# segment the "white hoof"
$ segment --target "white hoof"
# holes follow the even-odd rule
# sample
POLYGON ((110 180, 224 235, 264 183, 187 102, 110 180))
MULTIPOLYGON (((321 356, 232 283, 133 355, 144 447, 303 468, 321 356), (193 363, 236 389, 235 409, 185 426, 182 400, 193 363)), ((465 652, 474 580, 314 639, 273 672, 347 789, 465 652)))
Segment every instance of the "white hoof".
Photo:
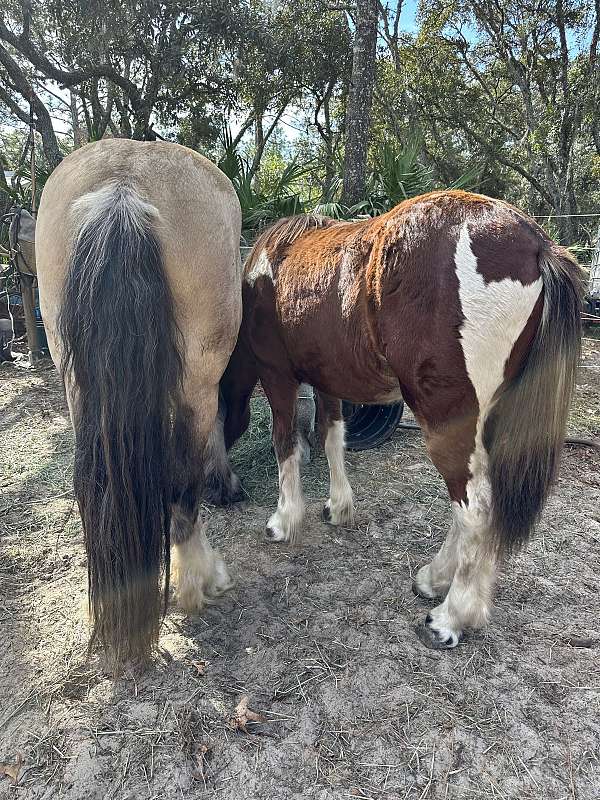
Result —
POLYGON ((436 599, 445 596, 448 590, 449 586, 434 586, 431 580, 431 569, 429 563, 419 569, 413 581, 413 592, 417 595, 427 599, 436 599))
POLYGON ((454 649, 459 643, 462 636, 462 629, 456 626, 450 618, 446 608, 443 604, 433 609, 426 617, 425 622, 425 628, 430 639, 429 646, 438 649, 454 649))
POLYGON ((192 613, 198 612, 211 598, 219 596, 234 585, 222 558, 210 545, 205 534, 204 525, 198 522, 191 537, 182 543, 173 545, 172 568, 172 576, 178 603, 185 610, 192 613))
POLYGON ((295 541, 299 534, 303 518, 302 514, 294 515, 289 514, 285 515, 278 510, 270 517, 267 523, 265 531, 265 537, 272 542, 286 542, 295 541))
POLYGON ((353 504, 348 503, 337 505, 333 503, 331 499, 328 499, 324 507, 322 514, 323 520, 329 524, 342 527, 354 527, 355 513, 353 504))
POLYGON ((266 526, 265 533, 266 538, 270 541, 277 542, 286 542, 290 540, 291 536, 290 524, 286 524, 286 520, 276 511, 269 519, 266 526))

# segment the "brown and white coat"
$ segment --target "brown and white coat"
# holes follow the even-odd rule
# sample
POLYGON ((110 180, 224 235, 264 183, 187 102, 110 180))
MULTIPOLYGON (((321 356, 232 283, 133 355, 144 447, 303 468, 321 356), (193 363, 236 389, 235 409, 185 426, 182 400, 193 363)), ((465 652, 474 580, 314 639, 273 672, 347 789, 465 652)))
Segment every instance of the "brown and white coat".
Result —
POLYGON ((259 378, 273 411, 273 437, 279 465, 280 500, 267 525, 269 539, 287 541, 298 534, 305 514, 299 472, 300 454, 295 429, 295 397, 301 381, 318 389, 320 423, 331 474, 331 491, 323 515, 334 524, 349 525, 354 517, 352 494, 344 468, 344 432, 339 397, 358 403, 396 402, 402 395, 420 423, 431 458, 445 480, 452 504, 453 525, 438 555, 417 573, 413 588, 422 596, 444 598, 427 616, 421 635, 434 647, 455 647, 465 627, 479 627, 488 620, 499 557, 526 540, 545 500, 559 457, 579 349, 579 276, 575 262, 530 219, 506 203, 479 195, 453 191, 433 193, 405 202, 379 218, 350 223, 309 216, 280 221, 260 236, 244 269, 243 317, 239 340, 220 387, 227 407, 224 433, 227 448, 244 432, 249 420, 248 399, 259 378))

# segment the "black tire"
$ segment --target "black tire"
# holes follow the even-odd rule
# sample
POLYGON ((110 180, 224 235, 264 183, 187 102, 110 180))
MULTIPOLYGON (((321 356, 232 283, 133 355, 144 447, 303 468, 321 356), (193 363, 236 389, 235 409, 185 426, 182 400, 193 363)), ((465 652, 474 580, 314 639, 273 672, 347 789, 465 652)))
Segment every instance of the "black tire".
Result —
POLYGON ((389 440, 395 431, 403 415, 404 402, 390 405, 357 405, 343 401, 343 412, 346 428, 346 449, 359 451, 377 447, 389 440))

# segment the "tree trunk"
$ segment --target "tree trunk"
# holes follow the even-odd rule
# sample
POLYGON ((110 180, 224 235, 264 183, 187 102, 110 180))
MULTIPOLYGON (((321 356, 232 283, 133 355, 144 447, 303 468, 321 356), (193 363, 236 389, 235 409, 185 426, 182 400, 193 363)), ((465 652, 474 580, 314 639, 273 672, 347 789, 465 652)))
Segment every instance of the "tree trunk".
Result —
POLYGON ((255 146, 254 155, 250 169, 250 173, 255 183, 257 179, 257 174, 260 164, 265 146, 265 142, 263 122, 263 115, 264 111, 262 107, 255 105, 254 112, 255 117, 254 130, 254 142, 255 146))
POLYGON ((56 168, 61 162, 63 157, 54 131, 52 121, 49 112, 43 103, 37 95, 32 94, 30 101, 33 105, 35 115, 37 119, 37 130, 40 132, 42 140, 42 147, 46 161, 52 169, 56 168))
POLYGON ((363 199, 365 190, 367 153, 376 61, 378 10, 377 0, 357 0, 356 27, 353 49, 352 72, 347 104, 345 124, 345 144, 343 202, 347 205, 352 205, 363 199))

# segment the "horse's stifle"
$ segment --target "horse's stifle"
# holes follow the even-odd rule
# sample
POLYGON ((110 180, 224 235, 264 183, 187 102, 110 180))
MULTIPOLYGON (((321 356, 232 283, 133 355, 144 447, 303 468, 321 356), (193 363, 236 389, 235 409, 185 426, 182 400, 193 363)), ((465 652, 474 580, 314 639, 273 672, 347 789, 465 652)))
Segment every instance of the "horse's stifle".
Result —
POLYGON ((430 457, 446 482, 452 505, 453 522, 444 545, 431 563, 418 570, 413 586, 418 595, 442 600, 427 616, 420 635, 433 647, 454 648, 465 629, 483 626, 490 615, 494 585, 500 558, 527 540, 556 474, 580 349, 580 280, 578 267, 567 251, 553 243, 536 223, 506 203, 478 195, 453 191, 437 192, 405 202, 381 217, 350 223, 309 216, 282 220, 261 234, 244 269, 243 317, 239 340, 221 383, 226 410, 224 436, 228 448, 248 426, 250 394, 259 378, 273 412, 273 436, 279 467, 280 500, 265 529, 270 540, 287 541, 299 534, 305 510, 299 472, 300 454, 295 429, 295 401, 299 384, 306 381, 318 390, 320 428, 330 469, 331 486, 323 517, 333 524, 350 525, 354 516, 353 496, 344 468, 343 422, 338 397, 358 403, 394 402, 402 395, 422 427, 430 457))

